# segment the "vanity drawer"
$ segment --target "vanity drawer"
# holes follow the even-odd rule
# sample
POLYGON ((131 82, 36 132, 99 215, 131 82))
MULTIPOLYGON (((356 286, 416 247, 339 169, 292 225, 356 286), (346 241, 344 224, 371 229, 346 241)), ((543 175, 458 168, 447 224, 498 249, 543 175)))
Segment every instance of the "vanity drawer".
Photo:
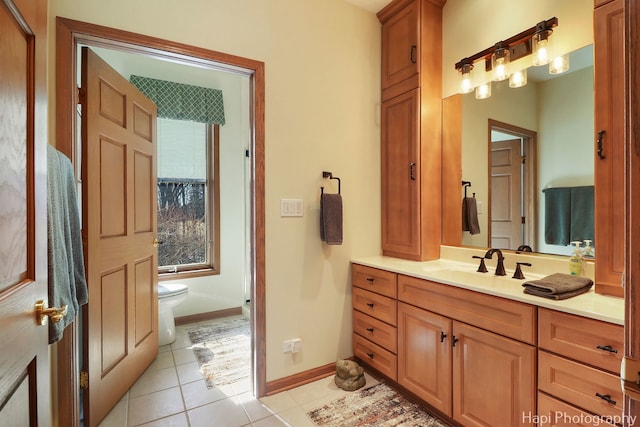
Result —
POLYGON ((455 319, 526 343, 535 345, 536 337, 536 306, 509 300, 455 287, 406 276, 398 275, 398 300, 455 319))
POLYGON ((364 289, 384 295, 395 299, 397 295, 396 274, 391 272, 356 264, 352 264, 352 285, 360 287, 364 289))
POLYGON ((547 309, 540 308, 538 313, 539 325, 539 347, 584 363, 619 374, 624 348, 624 331, 622 326, 547 309))
POLYGON ((393 353, 397 353, 397 331, 395 327, 355 310, 353 312, 353 332, 358 334, 377 344, 393 353))
POLYGON ((362 361, 380 372, 395 381, 397 378, 397 356, 389 351, 381 347, 354 333, 353 336, 353 349, 354 355, 362 361))
POLYGON ((396 300, 371 292, 355 287, 353 287, 353 308, 389 324, 396 326, 397 318, 397 305, 396 300))
POLYGON ((538 393, 538 427, 587 427, 598 426, 611 427, 615 425, 607 422, 600 418, 585 412, 573 406, 556 399, 543 393, 538 393))
POLYGON ((543 351, 539 351, 538 358, 538 389, 587 411, 604 416, 620 417, 623 409, 623 396, 620 385, 620 377, 543 351), (597 396, 609 396, 611 403, 597 396))

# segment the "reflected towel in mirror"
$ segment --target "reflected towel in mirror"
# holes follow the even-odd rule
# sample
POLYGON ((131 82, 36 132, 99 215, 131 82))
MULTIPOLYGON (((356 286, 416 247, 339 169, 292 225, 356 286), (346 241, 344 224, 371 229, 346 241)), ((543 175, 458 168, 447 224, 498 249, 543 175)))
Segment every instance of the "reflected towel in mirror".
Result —
POLYGON ((464 197, 462 201, 462 225, 463 231, 468 231, 472 234, 479 234, 480 230, 477 211, 477 203, 475 197, 464 197))

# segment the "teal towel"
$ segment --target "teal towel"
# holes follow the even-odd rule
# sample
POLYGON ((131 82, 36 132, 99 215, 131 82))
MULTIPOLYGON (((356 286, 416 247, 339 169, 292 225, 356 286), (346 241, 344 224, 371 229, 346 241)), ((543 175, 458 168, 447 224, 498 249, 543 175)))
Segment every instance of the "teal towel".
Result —
POLYGON ((570 242, 571 218, 571 187, 559 187, 557 188, 550 188, 543 190, 545 195, 545 242, 548 244, 567 246, 570 242))
POLYGON ((594 186, 571 187, 571 216, 570 241, 576 241, 591 240, 595 246, 594 235, 594 186))

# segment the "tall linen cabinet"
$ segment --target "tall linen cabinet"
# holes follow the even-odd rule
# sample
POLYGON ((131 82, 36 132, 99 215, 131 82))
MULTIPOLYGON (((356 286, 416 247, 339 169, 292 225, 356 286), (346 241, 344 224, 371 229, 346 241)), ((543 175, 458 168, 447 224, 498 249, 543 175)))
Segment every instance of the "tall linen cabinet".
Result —
POLYGON ((377 14, 382 26, 382 105, 381 109, 382 247, 383 255, 415 260, 438 259, 441 239, 441 164, 442 38, 442 8, 447 0, 395 0, 377 14))

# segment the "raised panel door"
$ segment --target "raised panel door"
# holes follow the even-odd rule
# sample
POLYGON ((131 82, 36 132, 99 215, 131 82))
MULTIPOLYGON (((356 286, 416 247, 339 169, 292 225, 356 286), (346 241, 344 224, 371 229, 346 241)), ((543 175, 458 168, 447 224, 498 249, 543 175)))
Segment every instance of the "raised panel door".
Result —
POLYGON ((419 70, 419 57, 418 32, 420 4, 418 0, 414 0, 409 2, 391 16, 387 18, 383 17, 381 34, 382 52, 381 64, 382 68, 382 89, 387 88, 417 74, 419 70))
POLYGON ((451 415, 451 320, 447 318, 404 303, 399 303, 398 308, 398 383, 435 408, 447 415, 451 415))
POLYGON ((420 179, 421 169, 419 148, 420 144, 419 124, 420 120, 419 89, 414 89, 383 103, 381 112, 382 178, 382 247, 384 255, 419 260, 421 255, 420 179))
POLYGON ((622 277, 624 270, 625 255, 624 250, 625 238, 625 170, 621 165, 625 164, 625 101, 624 74, 625 70, 624 33, 624 0, 615 0, 595 9, 594 16, 594 57, 596 66, 594 70, 595 106, 595 133, 597 140, 595 146, 595 191, 594 195, 595 219, 595 242, 597 261, 595 267, 595 292, 623 297, 622 277))
POLYGON ((535 413, 535 347, 519 342, 458 322, 453 323, 453 419, 465 426, 503 427, 530 426, 523 418, 523 414, 535 413))

